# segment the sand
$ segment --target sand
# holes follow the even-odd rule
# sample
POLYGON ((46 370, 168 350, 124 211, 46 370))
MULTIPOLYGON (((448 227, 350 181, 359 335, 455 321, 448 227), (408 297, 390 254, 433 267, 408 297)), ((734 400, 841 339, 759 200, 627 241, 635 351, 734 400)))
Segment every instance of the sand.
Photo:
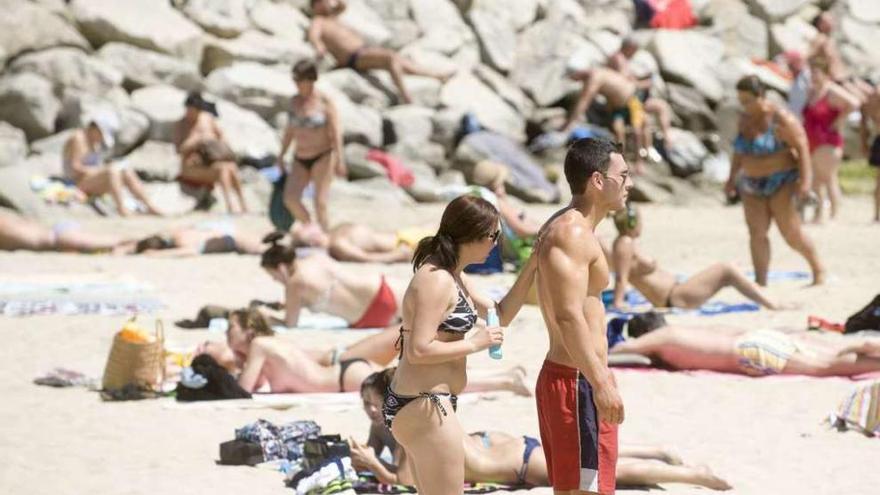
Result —
MULTIPOLYGON (((32 378, 58 365, 100 377, 113 334, 125 318, 106 316, 49 316, 23 318, 0 317, 0 388, 4 395, 0 412, 0 493, 57 494, 289 494, 279 473, 257 468, 215 466, 219 443, 232 438, 234 428, 260 418, 278 422, 311 417, 326 430, 365 439, 368 421, 358 406, 330 410, 309 406, 282 411, 250 410, 174 409, 161 400, 104 404, 95 393, 78 388, 56 389, 32 385, 32 378)), ((843 379, 776 378, 758 379, 721 375, 694 375, 660 372, 617 371, 628 417, 620 430, 622 442, 673 447, 687 462, 707 464, 733 485, 735 494, 876 494, 880 473, 874 466, 880 455, 880 441, 852 433, 838 433, 821 422, 853 384, 843 379)), ((203 330, 180 330, 170 323, 191 315, 203 304, 241 305, 253 298, 278 299, 282 289, 260 270, 255 256, 220 255, 183 259, 18 253, 0 255, 0 281, 132 280, 150 285, 167 307, 156 315, 166 321, 169 341, 185 346, 219 336, 203 330)), ((832 224, 808 228, 831 271, 828 285, 808 289, 803 281, 771 283, 770 295, 804 305, 798 311, 741 313, 708 318, 680 316, 670 318, 676 323, 715 322, 753 327, 780 326, 804 327, 808 313, 842 321, 878 293, 880 226, 870 223, 870 198, 847 198, 841 219, 832 224)), ((644 206, 645 229, 641 245, 667 269, 690 274, 716 261, 728 261, 749 269, 747 237, 741 209, 719 206, 686 207, 644 206)), ((534 400, 497 392, 462 408, 459 417, 467 430, 499 429, 515 434, 537 434, 534 400)), ((472 357, 471 366, 486 368, 524 365, 533 381, 547 347, 538 309, 527 306, 509 330, 500 364, 482 354, 472 357)), ((355 199, 335 198, 331 206, 334 220, 357 220, 376 225, 403 225, 438 219, 442 206, 384 207, 355 199)), ((106 232, 147 233, 159 225, 187 224, 191 219, 86 220, 83 227, 106 232)), ((773 231, 773 270, 806 270, 806 265, 773 231)), ((355 332, 305 331, 293 335, 305 345, 326 346, 358 339, 355 332)), ((261 215, 236 219, 239 226, 258 233, 269 228, 261 215)), ((668 484, 662 490, 671 494, 707 493, 705 489, 668 484)), ((495 276, 480 281, 487 287, 509 281, 511 276, 495 276)), ((733 291, 724 291, 717 298, 731 302, 742 301, 733 291)), ((386 269, 402 277, 411 273, 406 265, 386 269)), ((551 207, 529 207, 531 214, 547 216, 551 207)), ((608 222, 599 230, 610 239, 612 227, 608 222)), ((528 494, 552 493, 542 487, 528 494)))

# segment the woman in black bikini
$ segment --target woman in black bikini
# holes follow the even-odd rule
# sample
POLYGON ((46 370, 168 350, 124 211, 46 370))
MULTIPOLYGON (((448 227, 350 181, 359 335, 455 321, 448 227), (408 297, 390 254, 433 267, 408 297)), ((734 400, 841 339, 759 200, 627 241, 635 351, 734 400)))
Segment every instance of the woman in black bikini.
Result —
POLYGON ((478 295, 463 273, 464 266, 485 261, 500 235, 499 213, 487 200, 471 196, 462 196, 452 201, 445 210, 437 234, 422 240, 415 251, 413 262, 415 274, 403 298, 403 325, 400 330, 400 362, 385 398, 383 410, 386 423, 412 463, 419 493, 426 495, 460 493, 465 476, 463 439, 465 435, 454 413, 458 395, 466 384, 466 356, 503 343, 503 330, 498 327, 487 328, 482 322, 472 336, 465 338, 466 334, 477 325, 479 316, 485 319, 490 308, 497 310, 501 325, 507 325, 521 308, 534 278, 535 264, 531 258, 510 291, 498 304, 478 295))
POLYGON ((342 129, 334 104, 314 87, 318 76, 317 67, 313 61, 305 60, 296 64, 293 69, 293 77, 299 93, 292 98, 288 124, 283 138, 280 159, 283 167, 285 156, 292 143, 296 143, 295 150, 284 192, 285 204, 297 221, 308 225, 313 221, 302 201, 303 192, 311 180, 315 183, 314 199, 317 221, 324 231, 328 229, 327 204, 331 182, 335 171, 339 176, 345 176, 347 172, 343 159, 342 140, 342 129))

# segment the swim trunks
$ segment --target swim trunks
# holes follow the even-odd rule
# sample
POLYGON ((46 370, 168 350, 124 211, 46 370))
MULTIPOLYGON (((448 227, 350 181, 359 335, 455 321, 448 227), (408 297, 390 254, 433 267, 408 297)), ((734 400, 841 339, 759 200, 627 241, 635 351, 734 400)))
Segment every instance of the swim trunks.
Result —
POLYGON ((612 120, 621 119, 628 123, 634 128, 641 128, 644 122, 644 109, 642 104, 637 95, 634 94, 628 98, 625 107, 616 108, 612 110, 612 120))
POLYGON ((392 323, 396 317, 398 308, 396 299, 393 291, 386 281, 385 277, 382 275, 380 286, 373 300, 370 304, 361 318, 356 322, 351 324, 351 328, 373 328, 384 327, 392 323))
POLYGON ((762 329, 749 332, 739 338, 735 344, 735 350, 738 356, 738 363, 741 370, 746 374, 753 376, 764 376, 778 374, 782 372, 792 354, 797 351, 797 347, 788 335, 778 331, 762 329))
POLYGON ((536 385, 536 397, 541 439, 546 458, 549 480, 554 490, 577 490, 597 492, 603 494, 614 494, 616 482, 616 466, 618 446, 616 425, 599 420, 590 384, 577 369, 545 360, 536 385))

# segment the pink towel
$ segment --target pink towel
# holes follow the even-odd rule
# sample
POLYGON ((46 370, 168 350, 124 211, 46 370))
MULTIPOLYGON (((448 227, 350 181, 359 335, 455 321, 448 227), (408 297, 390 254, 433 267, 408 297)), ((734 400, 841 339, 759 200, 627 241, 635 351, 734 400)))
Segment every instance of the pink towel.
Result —
POLYGON ((396 185, 402 187, 409 187, 414 183, 415 178, 411 170, 406 167, 400 159, 394 156, 377 149, 370 149, 367 154, 367 159, 376 162, 385 168, 390 181, 396 185))

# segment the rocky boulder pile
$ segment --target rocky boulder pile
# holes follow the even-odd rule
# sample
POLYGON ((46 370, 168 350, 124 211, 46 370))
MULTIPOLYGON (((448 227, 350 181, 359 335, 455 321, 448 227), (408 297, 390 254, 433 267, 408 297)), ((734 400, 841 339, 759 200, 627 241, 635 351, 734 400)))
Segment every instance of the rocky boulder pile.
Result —
MULTIPOLYGON (((389 47, 425 66, 456 72, 447 82, 409 75, 405 79, 415 102, 401 106, 388 73, 379 70, 364 74, 324 63, 318 87, 334 101, 340 113, 348 155, 357 155, 360 146, 380 147, 400 157, 416 172, 422 189, 442 184, 441 175, 454 168, 460 122, 468 114, 484 128, 523 143, 540 129, 549 130, 558 125, 579 86, 565 77, 567 66, 600 64, 619 47, 623 36, 634 35, 644 47, 633 64, 646 71, 655 70, 655 93, 671 102, 683 148, 669 154, 687 162, 682 166, 699 172, 702 161, 712 158, 712 177, 723 176, 716 165, 735 131, 730 124, 737 108, 733 86, 740 76, 756 72, 783 97, 789 82, 757 64, 790 49, 803 50, 815 32, 809 22, 821 7, 831 6, 839 21, 836 35, 844 58, 859 76, 880 70, 880 2, 861 0, 691 0, 699 25, 689 30, 635 30, 633 0, 350 0, 342 20, 371 43, 389 47)), ((291 65, 316 54, 306 39, 311 14, 308 0, 57 0, 0 0, 0 159, 0 168, 18 167, 21 177, 33 172, 27 166, 56 159, 71 128, 85 124, 96 109, 109 109, 120 116, 121 128, 114 154, 131 156, 145 177, 159 181, 172 181, 177 165, 169 144, 175 122, 182 115, 185 92, 197 89, 219 104, 220 122, 234 151, 242 158, 264 159, 278 153, 290 99, 297 91, 290 77, 291 65)), ((376 169, 358 166, 350 179, 370 179, 364 187, 374 187, 376 169)), ((559 164, 559 152, 535 157, 543 165, 559 164)), ((657 176, 675 181, 665 167, 657 176)), ((0 197, 9 185, 0 182, 0 197)))

